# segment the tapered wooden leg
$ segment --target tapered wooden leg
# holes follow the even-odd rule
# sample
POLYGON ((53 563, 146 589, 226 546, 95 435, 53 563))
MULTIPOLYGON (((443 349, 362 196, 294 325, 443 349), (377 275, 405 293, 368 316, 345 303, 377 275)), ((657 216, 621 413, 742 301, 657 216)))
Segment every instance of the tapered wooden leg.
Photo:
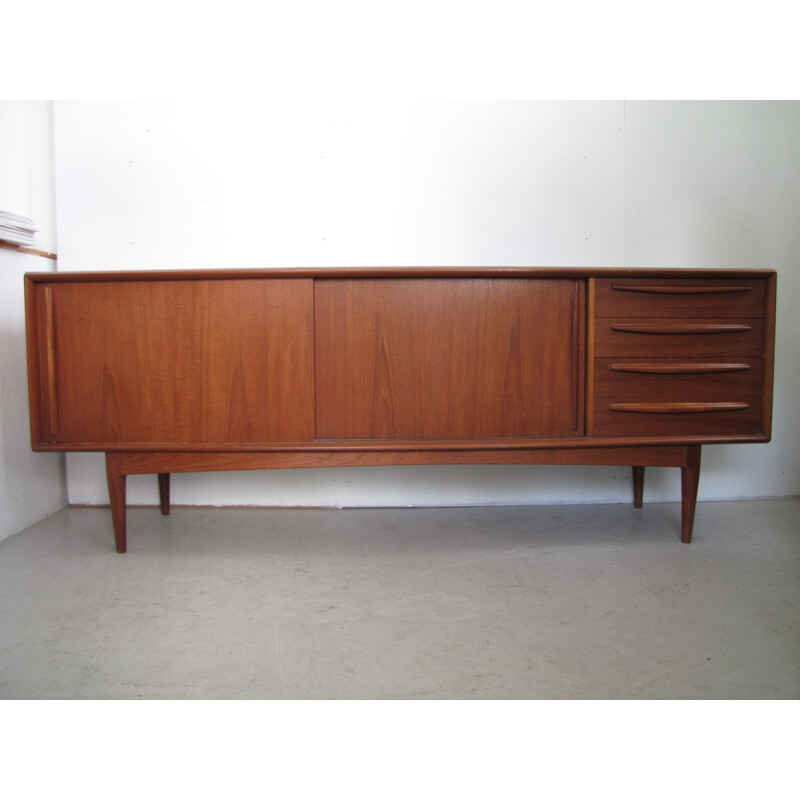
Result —
POLYGON ((106 468, 110 502, 117 553, 125 553, 127 549, 126 532, 126 477, 122 472, 120 455, 115 453, 106 453, 106 468))
POLYGON ((698 490, 700 472, 701 450, 700 444, 687 447, 687 463, 681 469, 682 507, 682 518, 681 541, 685 543, 691 543, 698 490))
POLYGON ((632 469, 633 495, 633 504, 636 509, 641 509, 643 504, 643 497, 645 466, 633 466, 632 469))
POLYGON ((161 511, 162 515, 169 515, 170 511, 170 473, 159 473, 158 478, 160 502, 161 511))

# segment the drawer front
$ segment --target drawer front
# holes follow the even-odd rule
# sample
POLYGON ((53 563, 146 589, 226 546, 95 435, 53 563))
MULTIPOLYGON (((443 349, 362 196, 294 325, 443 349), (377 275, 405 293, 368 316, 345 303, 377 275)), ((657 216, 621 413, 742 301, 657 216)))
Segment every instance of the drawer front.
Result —
POLYGON ((595 398, 593 428, 595 435, 666 435, 677 436, 713 434, 756 434, 760 432, 762 407, 763 359, 671 359, 597 358, 595 364, 595 398))
POLYGON ((736 401, 760 395, 763 389, 764 359, 748 357, 740 359, 699 359, 599 358, 595 360, 595 398, 626 401, 660 402, 736 401))
POLYGON ((730 357, 759 356, 763 355, 763 342, 764 326, 763 320, 742 318, 656 319, 645 317, 641 318, 598 318, 595 322, 595 356, 646 356, 652 358, 720 356, 730 357))
POLYGON ((739 399, 724 400, 725 394, 717 394, 714 400, 689 402, 669 401, 655 401, 639 398, 632 400, 620 398, 595 398, 593 436, 714 436, 756 436, 763 433, 763 401, 761 395, 749 396, 733 395, 739 399))
POLYGON ((601 317, 740 317, 744 318, 763 317, 765 312, 766 281, 762 279, 746 280, 703 279, 699 280, 626 279, 597 279, 596 284, 596 316, 601 317))

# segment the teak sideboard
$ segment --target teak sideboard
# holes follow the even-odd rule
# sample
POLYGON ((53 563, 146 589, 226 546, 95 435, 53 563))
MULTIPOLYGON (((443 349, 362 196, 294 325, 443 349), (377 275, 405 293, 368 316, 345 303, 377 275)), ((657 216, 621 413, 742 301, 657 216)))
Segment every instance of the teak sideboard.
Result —
POLYGON ((126 475, 158 474, 162 513, 169 512, 169 475, 174 472, 334 466, 421 464, 583 464, 632 466, 634 505, 641 508, 645 465, 682 468, 682 542, 691 541, 703 443, 769 442, 771 429, 776 278, 774 271, 496 268, 350 268, 64 273, 27 274, 25 278, 32 447, 38 451, 104 451, 117 552, 126 552, 126 475))

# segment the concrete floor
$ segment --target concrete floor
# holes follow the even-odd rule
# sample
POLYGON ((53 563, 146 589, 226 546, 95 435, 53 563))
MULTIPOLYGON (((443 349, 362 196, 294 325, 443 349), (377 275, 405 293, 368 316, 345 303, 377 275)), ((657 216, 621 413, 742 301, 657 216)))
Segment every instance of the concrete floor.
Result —
POLYGON ((679 504, 647 504, 640 512, 627 505, 320 511, 177 508, 165 519, 154 509, 129 509, 129 554, 115 554, 108 509, 66 509, 0 544, 0 698, 290 698, 747 698, 796 699, 800 695, 800 500, 699 503, 693 545, 679 543, 679 504))

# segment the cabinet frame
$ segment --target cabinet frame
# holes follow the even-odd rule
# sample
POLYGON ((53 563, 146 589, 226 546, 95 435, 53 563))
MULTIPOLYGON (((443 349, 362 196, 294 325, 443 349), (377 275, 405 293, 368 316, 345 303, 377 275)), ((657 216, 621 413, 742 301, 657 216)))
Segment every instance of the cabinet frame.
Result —
MULTIPOLYGON (((169 512, 169 474, 173 472, 336 466, 419 464, 584 464, 625 465, 633 467, 635 505, 641 505, 644 466, 674 466, 682 469, 682 542, 691 541, 702 444, 770 441, 774 357, 776 272, 769 270, 665 270, 487 267, 456 267, 452 268, 349 268, 56 273, 31 273, 25 276, 28 365, 32 447, 35 451, 106 452, 108 484, 118 553, 126 551, 125 475, 158 473, 162 512, 169 512), (378 279, 567 279, 579 287, 580 313, 570 322, 578 327, 558 334, 573 337, 577 370, 573 398, 580 423, 571 435, 543 437, 328 439, 311 438, 298 441, 58 441, 59 407, 57 380, 60 353, 54 312, 54 293, 59 285, 98 282, 256 280, 294 278, 311 281, 378 279), (755 281, 759 299, 751 305, 758 310, 759 364, 763 363, 763 374, 755 389, 761 404, 761 423, 755 433, 752 421, 747 431, 709 429, 697 434, 659 432, 654 435, 627 435, 623 424, 616 436, 595 436, 596 369, 602 356, 597 353, 596 281, 615 278, 638 287, 650 281, 680 287, 694 281, 712 289, 717 281, 732 287, 755 281)), ((696 317, 696 301, 689 315, 680 312, 680 290, 668 293, 661 305, 681 323, 696 317)), ((297 387, 313 394, 315 408, 318 401, 313 379, 311 387, 297 387)), ((713 379, 708 379, 705 392, 713 394, 713 379)), ((638 350, 630 355, 640 360, 647 356, 638 350)), ((668 342, 657 351, 663 356, 669 349, 668 342)), ((636 314, 640 314, 641 296, 637 296, 636 314)), ((712 308, 719 315, 719 301, 712 308)), ((734 310, 742 310, 739 299, 734 310)))

